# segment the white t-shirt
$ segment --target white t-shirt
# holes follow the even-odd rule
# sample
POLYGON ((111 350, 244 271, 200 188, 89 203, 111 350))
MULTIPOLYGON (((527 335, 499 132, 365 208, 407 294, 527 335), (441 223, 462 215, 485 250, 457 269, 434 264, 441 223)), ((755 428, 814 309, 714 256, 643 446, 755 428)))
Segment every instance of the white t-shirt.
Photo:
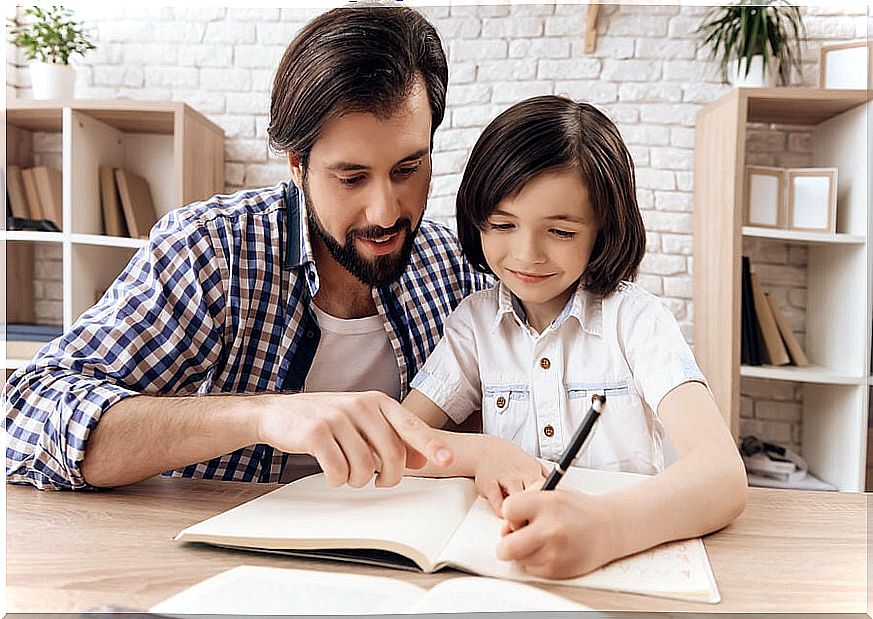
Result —
MULTIPOLYGON (((384 327, 382 318, 378 315, 359 319, 340 319, 326 313, 313 304, 321 334, 316 353, 304 384, 303 392, 355 392, 375 390, 381 391, 397 400, 400 396, 400 374, 396 358, 384 327)), ((321 470, 313 456, 303 454, 291 454, 286 461, 279 481, 286 483, 321 470)))
POLYGON ((396 357, 383 324, 383 320, 379 315, 357 319, 341 319, 330 315, 312 304, 322 334, 314 358, 304 384, 304 392, 353 392, 375 390, 381 391, 397 400, 400 396, 400 375, 396 357))
POLYGON ((672 315, 655 296, 627 281, 605 299, 589 293, 579 286, 557 319, 540 334, 527 326, 522 306, 504 285, 467 296, 446 321, 444 336, 410 385, 435 402, 452 420, 459 423, 475 410, 482 409, 483 431, 510 440, 534 456, 557 461, 590 406, 590 396, 595 392, 607 395, 606 409, 574 465, 607 470, 653 473, 663 470, 662 426, 655 412, 662 398, 676 386, 689 381, 706 382, 672 315))

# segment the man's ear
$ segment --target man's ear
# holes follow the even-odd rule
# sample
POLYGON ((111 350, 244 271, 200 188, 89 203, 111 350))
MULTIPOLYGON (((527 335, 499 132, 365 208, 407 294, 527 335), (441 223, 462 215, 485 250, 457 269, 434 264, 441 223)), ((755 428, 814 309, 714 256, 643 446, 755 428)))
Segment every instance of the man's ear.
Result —
POLYGON ((289 166, 292 181, 297 187, 302 189, 303 185, 303 177, 304 179, 302 160, 300 156, 296 153, 288 151, 286 155, 289 166))

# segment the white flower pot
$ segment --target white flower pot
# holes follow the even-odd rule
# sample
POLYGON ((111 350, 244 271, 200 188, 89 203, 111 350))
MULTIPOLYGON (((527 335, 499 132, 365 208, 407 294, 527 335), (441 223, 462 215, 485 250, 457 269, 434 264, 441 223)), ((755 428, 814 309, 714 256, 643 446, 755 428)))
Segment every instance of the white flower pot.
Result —
POLYGON ((746 59, 735 59, 731 61, 729 71, 729 76, 731 84, 736 87, 770 87, 774 85, 773 73, 769 66, 765 64, 762 55, 756 55, 751 58, 750 68, 746 76, 746 59))
POLYGON ((34 99, 68 99, 73 98, 76 75, 75 69, 68 65, 38 62, 32 62, 29 66, 34 99))

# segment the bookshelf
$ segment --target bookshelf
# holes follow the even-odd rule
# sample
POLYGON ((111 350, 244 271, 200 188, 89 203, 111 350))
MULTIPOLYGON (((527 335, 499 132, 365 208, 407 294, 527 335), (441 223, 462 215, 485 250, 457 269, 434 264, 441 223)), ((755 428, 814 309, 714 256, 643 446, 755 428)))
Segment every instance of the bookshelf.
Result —
MULTIPOLYGON (((53 165, 61 170, 63 191, 61 232, 6 230, 0 230, 7 285, 3 291, 7 322, 53 323, 66 329, 95 302, 147 240, 104 235, 98 170, 102 166, 122 168, 145 178, 150 186, 158 217, 186 204, 224 191, 224 136, 221 129, 184 103, 168 101, 153 102, 126 100, 37 100, 8 99, 6 110, 7 164, 28 167, 41 163, 40 144, 53 139, 61 144, 60 160, 53 165), (61 259, 57 278, 63 283, 59 314, 51 319, 34 316, 33 294, 24 294, 34 280, 34 249, 43 243, 59 249, 61 259)), ((7 373, 23 365, 27 359, 7 358, 4 341, 3 368, 7 373)))
POLYGON ((873 321, 871 247, 873 224, 871 220, 868 161, 873 160, 866 119, 873 110, 871 91, 804 88, 737 88, 708 105, 697 116, 694 175, 694 264, 695 352, 734 437, 739 437, 740 382, 744 376, 797 382, 803 386, 802 451, 812 474, 844 491, 865 489, 871 376, 871 325, 873 321), (836 235, 743 226, 743 210, 746 125, 755 122, 810 126, 814 165, 839 168, 836 235), (805 352, 813 365, 806 367, 740 366, 741 255, 744 236, 808 246, 805 352))

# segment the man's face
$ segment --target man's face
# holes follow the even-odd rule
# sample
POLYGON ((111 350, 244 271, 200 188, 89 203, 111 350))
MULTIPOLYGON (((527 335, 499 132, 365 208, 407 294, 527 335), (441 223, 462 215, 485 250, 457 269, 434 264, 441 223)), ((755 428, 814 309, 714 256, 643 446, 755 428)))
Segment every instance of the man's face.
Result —
POLYGON ((310 229, 314 234, 314 242, 322 242, 333 259, 363 283, 376 286, 395 281, 406 268, 414 239, 424 213, 431 174, 430 142, 431 112, 423 84, 418 81, 411 93, 392 116, 383 119, 366 112, 348 113, 328 124, 310 152, 306 175, 298 158, 289 154, 292 177, 296 185, 304 188, 310 229))

